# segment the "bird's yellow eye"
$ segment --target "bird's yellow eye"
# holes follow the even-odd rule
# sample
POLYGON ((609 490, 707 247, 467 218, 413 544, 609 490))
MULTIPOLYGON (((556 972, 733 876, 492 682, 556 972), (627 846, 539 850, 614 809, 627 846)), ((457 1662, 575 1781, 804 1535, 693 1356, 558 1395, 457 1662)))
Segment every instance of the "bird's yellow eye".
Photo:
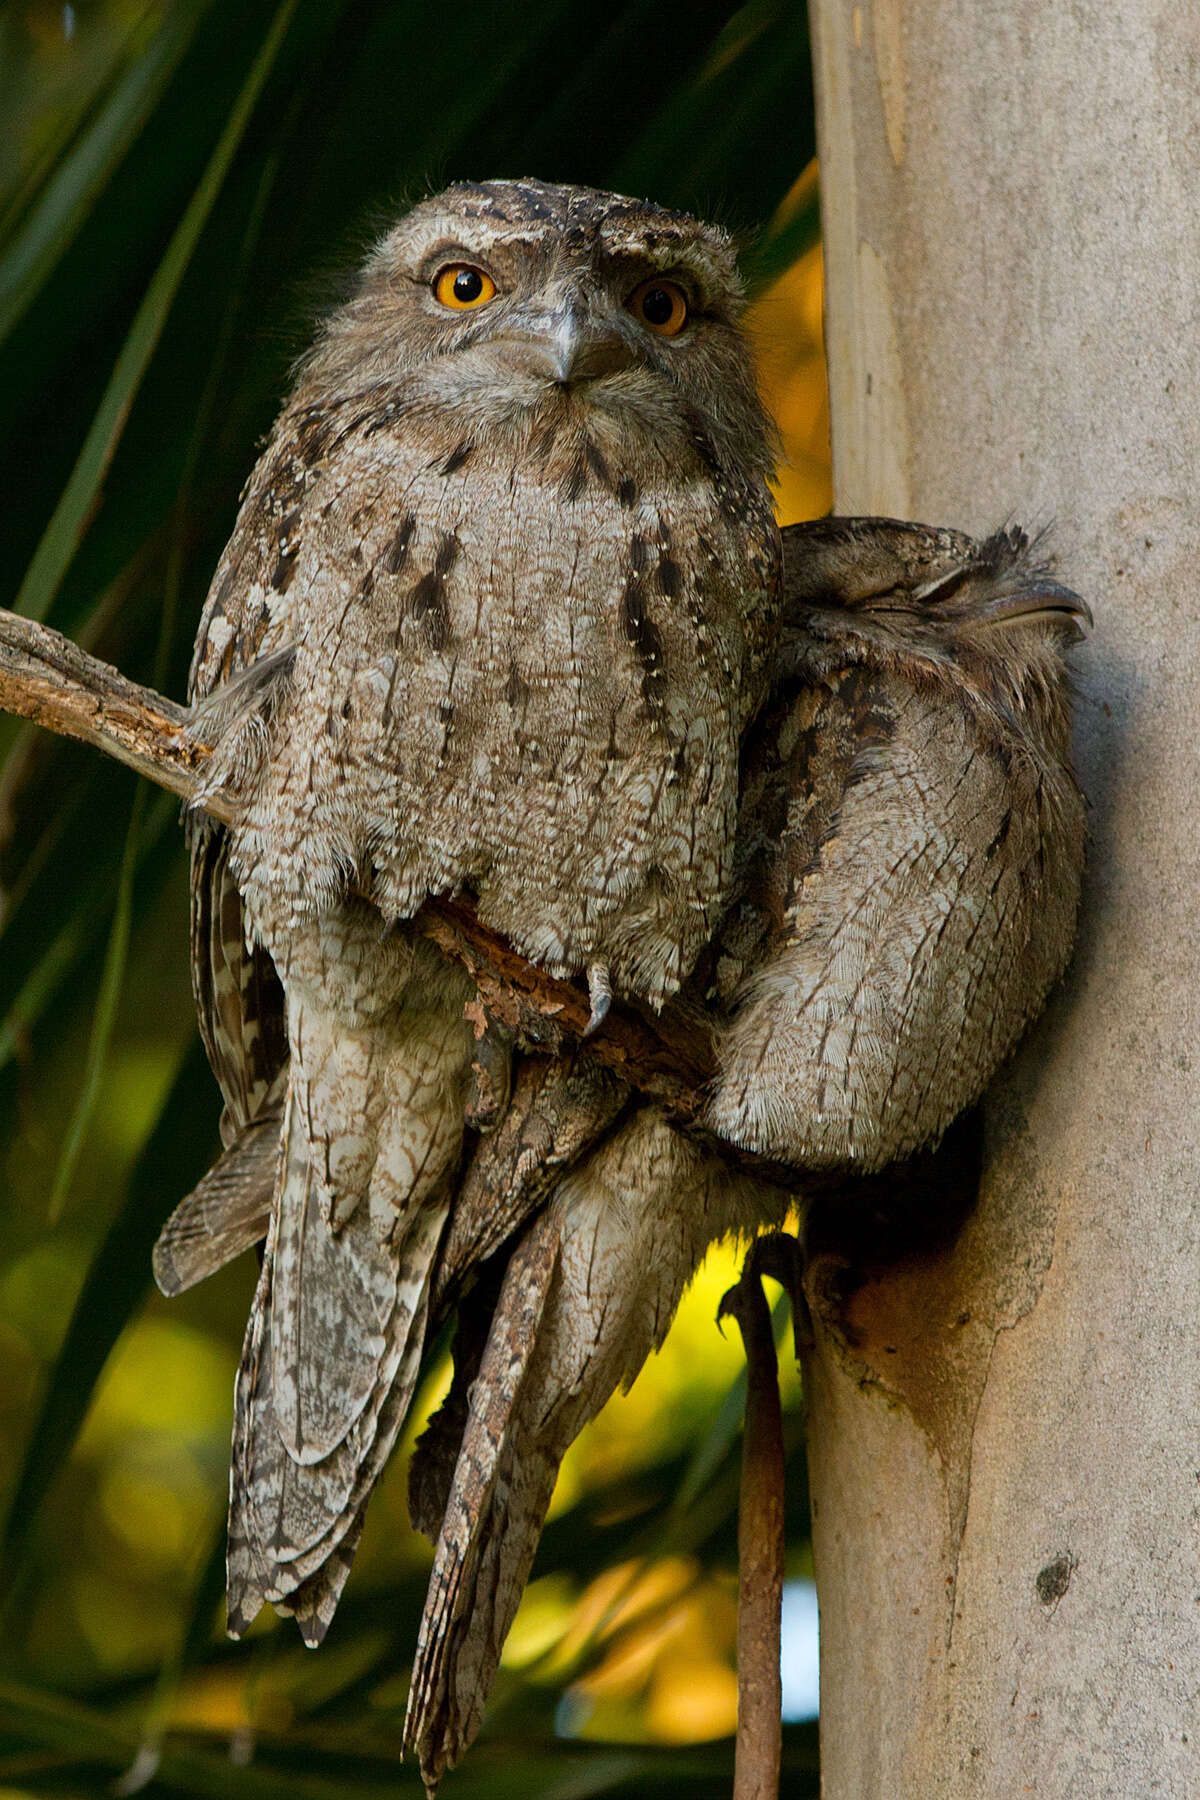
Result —
POLYGON ((679 333, 687 322, 689 309, 686 294, 676 282, 655 277, 641 283, 630 296, 626 304, 628 309, 638 321, 660 336, 673 337, 679 333))
POLYGON ((471 310, 483 306, 496 295, 496 286, 491 277, 481 269, 469 265, 456 264, 442 268, 433 281, 433 294, 440 304, 454 310, 471 310))

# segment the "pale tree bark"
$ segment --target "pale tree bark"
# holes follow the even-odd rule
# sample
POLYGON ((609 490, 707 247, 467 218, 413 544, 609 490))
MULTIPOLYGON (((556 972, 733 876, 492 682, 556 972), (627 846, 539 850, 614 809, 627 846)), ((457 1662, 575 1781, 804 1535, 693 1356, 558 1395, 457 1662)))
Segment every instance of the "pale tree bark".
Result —
POLYGON ((1200 1795, 1200 957, 1200 581, 1200 19, 1177 1, 925 0, 814 0, 837 510, 915 517, 981 534, 1008 518, 1053 524, 1059 574, 1094 604, 1097 631, 1078 655, 1078 765, 1094 808, 1090 869, 1074 969, 1042 1025, 987 1101, 979 1204, 939 1248, 876 1255, 866 1232, 821 1240, 809 1276, 816 1339, 808 1368, 816 1558, 822 1629, 822 1754, 826 1800, 1105 1799, 1200 1795))

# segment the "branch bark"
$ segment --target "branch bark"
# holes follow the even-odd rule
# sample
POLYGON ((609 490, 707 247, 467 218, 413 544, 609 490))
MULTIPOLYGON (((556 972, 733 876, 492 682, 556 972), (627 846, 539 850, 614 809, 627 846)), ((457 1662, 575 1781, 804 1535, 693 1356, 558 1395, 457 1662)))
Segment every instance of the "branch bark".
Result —
POLYGON ((1194 1049, 1200 985, 1194 947, 1200 840, 1195 824, 1200 516, 1192 499, 1200 457, 1200 359, 1196 358, 1195 295, 1200 289, 1200 105, 1195 32, 1165 0, 1061 9, 1026 0, 998 9, 945 0, 919 8, 815 0, 813 10, 828 285, 828 342, 838 510, 938 518, 979 534, 1007 516, 1050 517, 1073 582, 1096 603, 1097 632, 1080 664, 1079 763, 1095 808, 1091 874, 1072 979, 985 1107, 983 1180, 968 1220, 937 1245, 894 1250, 829 1234, 815 1249, 807 1279, 816 1339, 805 1371, 822 1640, 822 1779, 827 1800, 1084 1800, 1105 1794, 1195 1793, 1200 1655, 1196 1600, 1196 1420, 1200 1413, 1198 1142, 1194 1049))
MULTIPOLYGON (((0 711, 27 719, 58 734, 89 743, 188 801, 194 796, 210 748, 189 738, 187 709, 122 676, 115 668, 93 657, 54 630, 16 614, 0 610, 0 711)), ((233 816, 217 797, 206 809, 225 823, 233 816)))

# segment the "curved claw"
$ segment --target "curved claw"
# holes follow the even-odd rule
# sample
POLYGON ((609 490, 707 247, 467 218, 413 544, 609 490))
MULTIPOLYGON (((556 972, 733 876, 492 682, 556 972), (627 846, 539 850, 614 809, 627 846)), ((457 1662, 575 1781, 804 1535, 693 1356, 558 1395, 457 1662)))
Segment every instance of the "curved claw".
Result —
POLYGON ((591 1011, 588 1023, 582 1035, 585 1041, 596 1032, 611 1010, 612 996, 611 975, 607 964, 596 962, 589 965, 587 974, 591 1011))

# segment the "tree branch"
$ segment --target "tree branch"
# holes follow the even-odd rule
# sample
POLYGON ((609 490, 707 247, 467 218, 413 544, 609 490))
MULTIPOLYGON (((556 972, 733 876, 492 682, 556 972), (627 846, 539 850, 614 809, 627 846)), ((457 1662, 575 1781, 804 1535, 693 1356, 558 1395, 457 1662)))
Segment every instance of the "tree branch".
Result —
MULTIPOLYGON (((0 609, 0 710, 29 720, 59 734, 89 743, 188 801, 193 798, 211 749, 188 736, 189 710, 124 677, 116 669, 83 651, 55 630, 0 609)), ((232 818, 232 808, 219 796, 205 807, 225 824, 232 818)))

